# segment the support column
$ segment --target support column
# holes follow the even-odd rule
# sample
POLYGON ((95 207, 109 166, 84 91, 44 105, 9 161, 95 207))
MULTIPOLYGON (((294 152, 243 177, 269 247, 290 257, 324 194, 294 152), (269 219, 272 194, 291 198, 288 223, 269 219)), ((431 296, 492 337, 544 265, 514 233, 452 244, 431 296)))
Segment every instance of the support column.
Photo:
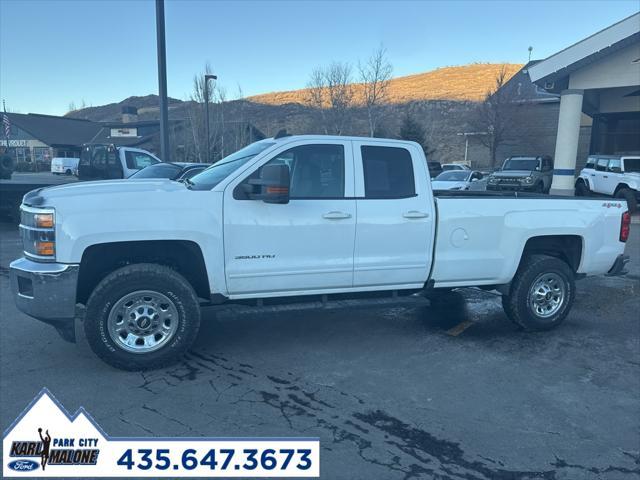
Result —
POLYGON ((574 195, 574 179, 579 139, 583 97, 583 90, 573 89, 561 91, 561 96, 556 143, 554 159, 554 173, 550 193, 558 195, 574 195))

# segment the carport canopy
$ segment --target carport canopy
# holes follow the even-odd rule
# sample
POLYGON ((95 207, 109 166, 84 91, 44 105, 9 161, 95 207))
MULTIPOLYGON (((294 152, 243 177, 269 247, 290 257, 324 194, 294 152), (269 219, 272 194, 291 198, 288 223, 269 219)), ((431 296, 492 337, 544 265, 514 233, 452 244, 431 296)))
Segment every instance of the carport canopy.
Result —
MULTIPOLYGON (((581 120, 583 113, 593 118, 600 116, 625 116, 635 121, 640 120, 640 12, 618 22, 560 51, 529 68, 530 79, 539 87, 553 93, 559 93, 561 97, 555 153, 554 177, 550 193, 572 195, 577 156, 581 120)), ((632 150, 637 147, 632 143, 632 150)))

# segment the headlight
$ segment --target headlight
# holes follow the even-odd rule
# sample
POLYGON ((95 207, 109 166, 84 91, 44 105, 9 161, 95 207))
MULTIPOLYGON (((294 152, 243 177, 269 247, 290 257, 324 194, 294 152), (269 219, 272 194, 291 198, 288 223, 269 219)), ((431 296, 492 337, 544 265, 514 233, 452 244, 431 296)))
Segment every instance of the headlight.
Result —
POLYGON ((533 177, 529 176, 527 178, 526 176, 523 180, 524 183, 532 183, 533 181, 533 177))
POLYGON ((493 184, 494 184, 498 183, 498 179, 495 177, 489 177, 488 182, 488 183, 493 184))
POLYGON ((23 245, 24 254, 31 259, 41 261, 51 261, 55 260, 55 212, 51 209, 37 209, 23 206, 21 209, 21 218, 20 229, 23 245))

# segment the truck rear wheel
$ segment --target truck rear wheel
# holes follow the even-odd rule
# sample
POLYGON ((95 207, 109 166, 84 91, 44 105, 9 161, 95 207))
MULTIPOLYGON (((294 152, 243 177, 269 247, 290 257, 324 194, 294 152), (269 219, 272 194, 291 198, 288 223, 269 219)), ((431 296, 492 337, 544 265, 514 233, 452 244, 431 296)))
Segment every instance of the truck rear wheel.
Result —
POLYGON ((94 290, 87 303, 84 330, 89 344, 96 355, 109 364, 122 370, 143 370, 159 368, 174 363, 191 347, 198 333, 200 322, 200 311, 198 299, 192 287, 187 280, 171 268, 155 264, 133 264, 121 268, 107 275, 94 290))
POLYGON ((622 188, 616 193, 615 197, 617 198, 626 200, 628 207, 629 213, 635 213, 638 209, 638 205, 636 197, 635 192, 628 188, 622 188))
POLYGON ((544 255, 532 255, 524 258, 513 280, 508 294, 502 296, 502 302, 505 313, 512 321, 526 330, 535 331, 549 330, 558 326, 566 318, 574 301, 575 291, 574 272, 565 262, 555 257, 544 255))

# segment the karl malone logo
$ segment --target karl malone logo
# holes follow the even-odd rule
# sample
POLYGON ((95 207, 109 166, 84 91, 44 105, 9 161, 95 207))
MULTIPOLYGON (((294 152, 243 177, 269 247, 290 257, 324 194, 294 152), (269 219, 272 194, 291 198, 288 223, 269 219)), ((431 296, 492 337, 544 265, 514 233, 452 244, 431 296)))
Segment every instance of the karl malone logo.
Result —
MULTIPOLYGON (((10 457, 39 457, 41 470, 45 470, 47 465, 96 465, 100 450, 96 448, 82 448, 96 446, 99 439, 91 438, 80 438, 54 437, 53 442, 53 449, 51 448, 52 438, 47 429, 43 435, 42 427, 37 429, 41 441, 12 441, 10 452, 10 457), (75 448, 77 439, 77 446, 81 448, 75 448)), ((16 471, 25 470, 34 470, 34 461, 17 460, 9 464, 9 468, 16 471)))
POLYGON ((35 472, 48 473, 50 468, 54 470, 61 466, 85 466, 97 464, 101 445, 106 441, 103 433, 82 408, 73 416, 69 415, 51 394, 44 388, 35 399, 4 434, 3 443, 3 453, 6 468, 14 472, 35 472))

